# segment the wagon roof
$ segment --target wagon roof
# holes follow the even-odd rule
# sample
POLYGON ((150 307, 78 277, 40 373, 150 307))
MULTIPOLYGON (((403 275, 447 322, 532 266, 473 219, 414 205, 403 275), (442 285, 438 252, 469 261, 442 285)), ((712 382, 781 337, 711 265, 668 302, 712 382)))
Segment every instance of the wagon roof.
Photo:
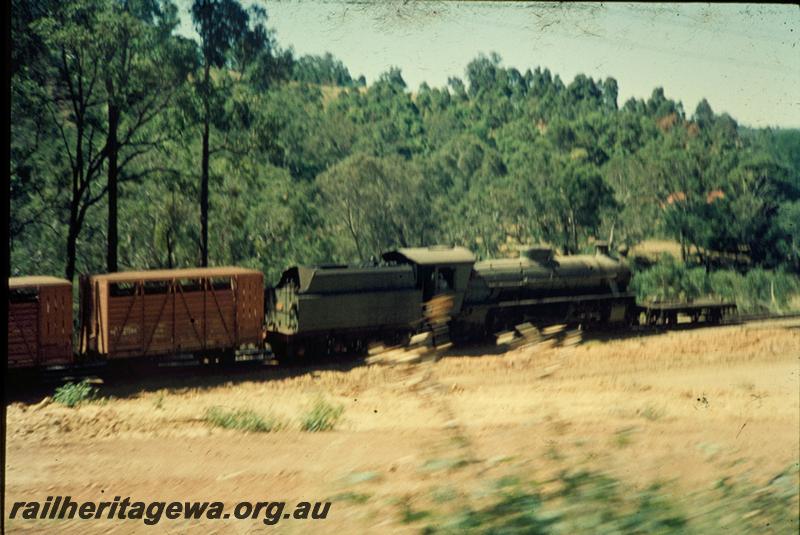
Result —
POLYGON ((261 274, 261 272, 256 270, 246 268, 231 266, 226 266, 222 267, 196 268, 165 270, 133 271, 94 275, 90 276, 94 281, 125 282, 183 279, 217 277, 224 277, 236 275, 250 275, 261 274))
POLYGON ((398 258, 405 258, 419 265, 442 264, 452 264, 471 263, 475 262, 475 257, 473 253, 464 247, 452 246, 429 246, 431 247, 409 248, 402 248, 383 254, 385 260, 397 260, 398 258))
POLYGON ((25 276, 21 277, 13 277, 9 278, 9 289, 41 286, 51 286, 70 285, 70 282, 65 279, 49 276, 25 276))

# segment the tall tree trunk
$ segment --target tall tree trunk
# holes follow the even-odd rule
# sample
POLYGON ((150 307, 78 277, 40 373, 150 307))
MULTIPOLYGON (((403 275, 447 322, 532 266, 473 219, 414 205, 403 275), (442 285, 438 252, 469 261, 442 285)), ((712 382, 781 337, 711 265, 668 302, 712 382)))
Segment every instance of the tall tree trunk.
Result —
POLYGON ((81 199, 81 193, 80 186, 83 176, 84 163, 83 146, 83 137, 84 133, 83 122, 83 115, 81 112, 77 120, 77 131, 75 151, 75 160, 72 171, 72 197, 70 205, 70 211, 66 249, 67 259, 65 274, 67 280, 72 282, 75 274, 76 258, 76 248, 77 238, 80 231, 79 206, 81 199))
POLYGON ((575 254, 578 250, 578 246, 577 227, 576 225, 574 211, 570 209, 569 214, 569 229, 570 235, 571 249, 570 254, 575 254))
POLYGON ((684 235, 682 229, 679 233, 679 237, 681 257, 681 261, 686 264, 687 255, 684 235))
POLYGON ((171 193, 172 201, 170 217, 170 223, 167 229, 166 239, 167 251, 168 256, 167 257, 168 269, 174 269, 174 255, 172 239, 172 230, 174 226, 176 218, 175 215, 175 190, 173 186, 171 193))
POLYGON ((166 237, 167 255, 167 266, 170 270, 174 268, 173 255, 173 249, 171 235, 172 234, 171 229, 168 229, 166 237))
POLYGON ((112 273, 118 271, 118 154, 118 141, 117 136, 120 114, 119 108, 114 103, 108 102, 108 134, 107 138, 108 156, 108 169, 107 173, 108 187, 107 258, 107 272, 112 273))
POLYGON ((210 107, 209 102, 210 80, 210 68, 208 63, 205 68, 204 85, 205 83, 204 108, 204 118, 202 142, 202 164, 201 187, 201 266, 205 267, 208 266, 208 221, 209 199, 209 145, 210 123, 210 107))
POLYGON ((77 227, 77 223, 71 216, 68 233, 67 242, 67 260, 65 272, 65 278, 72 283, 75 273, 76 259, 76 246, 78 230, 77 227))

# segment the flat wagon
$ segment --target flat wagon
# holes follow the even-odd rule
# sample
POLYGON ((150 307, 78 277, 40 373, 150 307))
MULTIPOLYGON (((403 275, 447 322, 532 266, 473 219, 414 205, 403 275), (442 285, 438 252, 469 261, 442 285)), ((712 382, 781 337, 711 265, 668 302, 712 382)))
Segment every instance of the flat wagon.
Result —
POLYGON ((69 364, 73 362, 72 339, 72 284, 67 280, 45 276, 30 276, 9 278, 9 289, 7 365, 9 369, 34 368, 69 364))
POLYGON ((718 301, 707 299, 701 299, 696 301, 682 302, 648 302, 638 308, 645 317, 644 321, 646 325, 678 325, 680 316, 684 316, 692 323, 702 323, 716 324, 721 322, 723 318, 737 311, 737 306, 734 302, 718 301))
POLYGON ((83 354, 110 360, 147 357, 189 356, 221 360, 235 360, 237 352, 256 352, 263 344, 263 274, 259 271, 236 267, 208 268, 123 272, 82 277, 80 286, 81 320, 80 346, 83 354))

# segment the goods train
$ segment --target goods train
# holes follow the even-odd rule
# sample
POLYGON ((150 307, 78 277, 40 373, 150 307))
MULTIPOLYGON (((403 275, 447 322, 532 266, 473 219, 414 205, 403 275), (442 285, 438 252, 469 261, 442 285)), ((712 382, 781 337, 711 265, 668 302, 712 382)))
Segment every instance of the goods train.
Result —
POLYGON ((265 289, 262 272, 236 267, 225 267, 114 273, 81 277, 79 293, 78 351, 72 349, 71 283, 46 276, 9 279, 9 337, 8 368, 29 369, 88 362, 103 362, 148 358, 157 362, 180 358, 224 363, 272 354, 281 361, 344 352, 361 352, 373 341, 402 345, 414 334, 432 328, 424 305, 446 295, 448 337, 456 342, 484 338, 527 321, 538 326, 553 324, 607 325, 668 324, 677 322, 678 314, 688 314, 693 321, 717 322, 736 307, 734 303, 655 303, 639 305, 627 287, 632 274, 624 261, 610 257, 606 245, 599 243, 595 255, 558 255, 547 246, 521 248, 518 258, 479 261, 464 247, 438 246, 398 249, 367 265, 296 266, 284 271, 277 285, 265 289))

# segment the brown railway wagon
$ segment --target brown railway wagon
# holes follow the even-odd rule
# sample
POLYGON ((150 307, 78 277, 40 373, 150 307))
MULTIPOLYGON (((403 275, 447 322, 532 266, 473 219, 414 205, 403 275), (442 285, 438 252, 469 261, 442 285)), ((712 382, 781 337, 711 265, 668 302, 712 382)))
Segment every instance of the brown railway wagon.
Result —
POLYGON ((68 364, 73 361, 72 340, 72 286, 69 281, 53 277, 39 276, 9 278, 8 336, 7 367, 13 369, 68 364))
POLYGON ((88 276, 81 279, 81 352, 112 359, 192 354, 199 356, 218 354, 232 355, 235 350, 247 346, 257 346, 263 342, 263 274, 258 271, 235 267, 206 268, 128 272, 88 276))

